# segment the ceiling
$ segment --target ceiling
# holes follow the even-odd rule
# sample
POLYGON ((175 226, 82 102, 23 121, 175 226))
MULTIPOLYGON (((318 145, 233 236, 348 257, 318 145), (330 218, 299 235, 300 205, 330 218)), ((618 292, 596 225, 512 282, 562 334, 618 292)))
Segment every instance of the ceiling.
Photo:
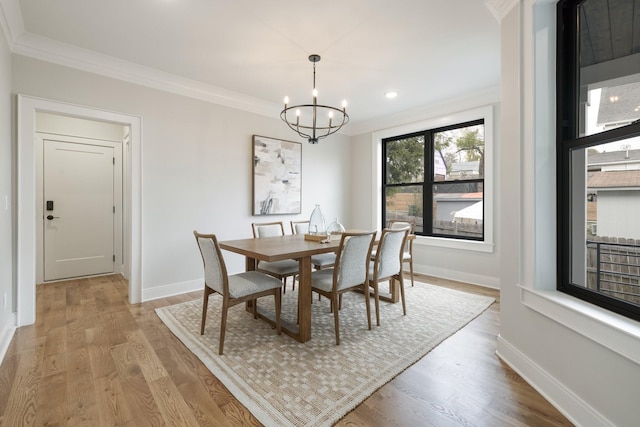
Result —
POLYGON ((9 29, 10 43, 14 52, 135 82, 277 117, 285 95, 289 96, 292 104, 311 102, 312 66, 308 59, 309 54, 319 54, 323 58, 317 65, 317 85, 320 103, 338 106, 343 99, 347 100, 351 122, 346 128, 382 117, 442 103, 499 87, 500 71, 500 27, 492 9, 482 0, 328 0, 317 2, 305 0, 281 0, 274 2, 255 0, 55 0, 0 0, 9 29), (397 99, 387 99, 384 94, 391 90, 398 91, 397 99))

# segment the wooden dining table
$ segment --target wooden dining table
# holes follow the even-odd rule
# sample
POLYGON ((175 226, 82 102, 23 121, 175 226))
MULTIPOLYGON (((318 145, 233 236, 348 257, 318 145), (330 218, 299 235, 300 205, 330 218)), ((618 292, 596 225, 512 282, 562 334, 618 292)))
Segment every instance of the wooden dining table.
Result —
MULTIPOLYGON (((282 236, 253 238, 223 241, 219 242, 221 249, 246 256, 246 271, 256 270, 258 261, 275 261, 289 259, 295 259, 299 262, 298 313, 298 325, 282 320, 282 330, 288 335, 300 342, 305 342, 311 339, 311 305, 312 301, 311 278, 312 265, 310 256, 318 254, 336 252, 340 243, 339 239, 330 240, 326 243, 315 241, 305 240, 303 235, 286 235, 282 236)), ((274 322, 273 314, 258 310, 259 317, 270 322, 274 322)))

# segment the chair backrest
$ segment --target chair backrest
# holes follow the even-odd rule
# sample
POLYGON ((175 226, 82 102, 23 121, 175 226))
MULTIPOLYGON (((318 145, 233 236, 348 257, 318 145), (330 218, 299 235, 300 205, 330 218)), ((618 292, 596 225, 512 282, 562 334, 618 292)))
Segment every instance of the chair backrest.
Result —
POLYGON ((285 234, 283 222, 269 222, 267 223, 252 223, 253 238, 266 237, 281 236, 285 234))
POLYGON ((397 229, 383 229, 376 253, 374 268, 374 276, 378 278, 385 278, 390 277, 399 273, 402 267, 402 263, 404 246, 408 233, 409 227, 397 229))
POLYGON ((304 234, 308 232, 309 222, 311 221, 308 220, 304 221, 291 221, 291 229, 293 234, 304 234))
POLYGON ((409 233, 414 233, 415 223, 414 221, 389 220, 388 223, 388 228, 394 230, 406 228, 408 227, 409 229, 409 233))
POLYGON ((342 234, 339 248, 337 253, 333 279, 334 283, 334 290, 338 290, 355 286, 367 281, 368 277, 370 258, 376 231, 369 232, 351 232, 342 234))
POLYGON ((201 234, 194 230, 194 235, 200 250, 204 265, 205 279, 205 285, 224 296, 228 295, 228 279, 226 267, 216 236, 212 234, 201 234))
MULTIPOLYGON (((415 221, 392 220, 388 220, 388 228, 395 230, 401 229, 408 228, 408 234, 413 234, 415 227, 415 221)), ((404 246, 404 252, 411 252, 411 245, 408 239, 404 246)))

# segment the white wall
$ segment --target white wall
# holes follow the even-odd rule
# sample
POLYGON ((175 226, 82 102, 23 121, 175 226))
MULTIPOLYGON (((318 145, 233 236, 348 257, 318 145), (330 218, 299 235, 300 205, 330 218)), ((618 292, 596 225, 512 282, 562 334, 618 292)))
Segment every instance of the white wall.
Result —
POLYGON ((1 361, 15 329, 15 309, 14 274, 13 241, 12 230, 13 216, 12 153, 12 108, 11 85, 11 55, 3 32, 0 30, 0 359, 1 361))
POLYGON ((502 20, 502 138, 504 142, 499 160, 502 169, 498 176, 502 199, 500 210, 502 214, 501 263, 501 330, 498 342, 498 354, 577 425, 592 426, 637 426, 639 414, 637 400, 640 381, 640 324, 560 293, 556 291, 555 228, 555 98, 555 5, 553 1, 525 0, 513 3, 513 7, 502 20))
MULTIPOLYGON (((413 244, 414 264, 415 272, 467 282, 494 288, 500 288, 500 254, 501 250, 499 245, 484 244, 483 250, 473 250, 473 246, 482 246, 473 242, 465 249, 454 247, 458 242, 446 241, 418 236, 413 244)), ((353 170, 353 185, 359 190, 354 194, 352 222, 359 222, 362 228, 380 228, 378 220, 381 216, 379 207, 371 208, 378 204, 376 196, 381 194, 381 179, 379 175, 381 166, 379 134, 381 130, 386 136, 392 131, 388 129, 380 129, 373 132, 352 137, 353 159, 359 159, 353 170)), ((466 99, 437 106, 431 106, 428 110, 424 110, 420 116, 411 115, 412 122, 396 123, 391 127, 402 129, 408 127, 412 129, 420 123, 441 123, 462 112, 472 112, 493 109, 493 128, 498 129, 500 109, 495 103, 498 97, 498 92, 489 90, 480 94, 472 94, 466 99)), ((493 186, 492 203, 487 197, 487 212, 493 212, 493 235, 490 240, 497 243, 501 232, 499 227, 501 214, 497 208, 500 197, 497 184, 488 179, 485 186, 493 186)), ((495 158, 500 150, 499 134, 495 131, 492 152, 495 158)), ((487 175, 495 176, 500 167, 497 161, 489 161, 487 165, 492 165, 494 171, 487 171, 487 175)), ((459 122, 482 118, 482 116, 473 116, 459 122)))
MULTIPOLYGON (((192 233, 194 229, 218 234, 220 240, 251 237, 251 222, 308 218, 315 203, 319 203, 326 217, 348 218, 351 187, 349 138, 337 134, 313 146, 301 140, 276 117, 271 118, 240 111, 51 64, 13 55, 13 92, 142 117, 143 125, 142 160, 142 276, 143 300, 201 288, 203 275, 201 261, 192 233), (252 134, 256 134, 302 142, 303 204, 302 215, 257 217, 251 216, 252 134)), ((230 273, 244 270, 243 258, 233 254, 225 254, 230 273)))

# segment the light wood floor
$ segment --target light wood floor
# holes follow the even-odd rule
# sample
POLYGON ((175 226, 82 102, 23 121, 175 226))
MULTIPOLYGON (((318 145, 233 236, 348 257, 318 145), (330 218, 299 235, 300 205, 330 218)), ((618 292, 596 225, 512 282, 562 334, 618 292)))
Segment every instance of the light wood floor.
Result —
MULTIPOLYGON (((161 426, 186 426, 209 425, 218 426, 261 425, 192 354, 175 338, 155 315, 154 308, 202 297, 200 291, 132 306, 127 303, 127 282, 120 276, 107 276, 41 285, 37 288, 36 325, 18 328, 0 368, 0 423, 4 426, 161 426)), ((480 316, 374 394, 337 424, 343 426, 552 426, 572 425, 564 417, 495 355, 496 339, 499 329, 499 301, 480 316)), ((499 298, 497 291, 423 276, 424 281, 452 288, 499 298)))

